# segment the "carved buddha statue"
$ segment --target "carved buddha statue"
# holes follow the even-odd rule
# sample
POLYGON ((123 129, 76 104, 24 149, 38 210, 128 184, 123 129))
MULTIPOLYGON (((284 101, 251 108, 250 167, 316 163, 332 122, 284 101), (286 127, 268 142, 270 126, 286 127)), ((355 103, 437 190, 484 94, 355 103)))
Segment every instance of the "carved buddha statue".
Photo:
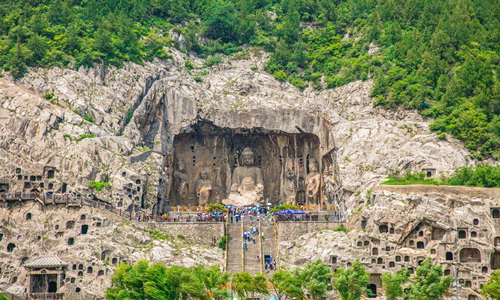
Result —
POLYGON ((173 174, 175 194, 175 205, 180 205, 184 203, 187 199, 188 195, 188 176, 185 172, 185 164, 183 159, 179 158, 177 162, 178 169, 173 174))
POLYGON ((234 169, 232 176, 230 193, 228 198, 222 202, 227 205, 258 205, 263 199, 263 191, 264 189, 261 168, 253 166, 254 162, 254 154, 251 149, 246 147, 241 154, 241 161, 242 165, 234 169))
POLYGON ((208 180, 208 175, 207 171, 203 169, 200 173, 200 179, 197 180, 195 185, 196 191, 196 195, 198 199, 198 205, 203 206, 207 205, 209 201, 210 193, 212 189, 212 185, 210 180, 208 180))
POLYGON ((290 205, 295 205, 296 194, 297 192, 295 181, 295 175, 293 169, 289 168, 288 169, 286 173, 286 177, 283 189, 283 203, 292 204, 290 205))
POLYGON ((306 178, 306 193, 307 199, 309 204, 319 204, 318 202, 319 192, 321 181, 321 176, 318 170, 317 164, 315 159, 311 159, 309 163, 309 173, 306 178))

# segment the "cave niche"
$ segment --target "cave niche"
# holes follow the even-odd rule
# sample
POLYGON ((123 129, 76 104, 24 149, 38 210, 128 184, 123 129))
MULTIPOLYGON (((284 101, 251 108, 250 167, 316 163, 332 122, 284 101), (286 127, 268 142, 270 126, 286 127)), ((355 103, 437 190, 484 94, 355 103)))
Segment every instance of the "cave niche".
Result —
POLYGON ((316 135, 298 130, 294 134, 277 130, 269 130, 262 128, 233 128, 219 127, 207 121, 199 121, 175 136, 173 144, 174 151, 168 164, 174 168, 170 172, 171 179, 181 163, 184 165, 187 182, 187 194, 180 198, 175 180, 170 180, 169 195, 165 205, 200 205, 196 195, 195 185, 200 176, 201 170, 206 170, 212 187, 208 203, 219 203, 228 196, 231 185, 231 177, 235 168, 241 164, 240 157, 241 152, 248 146, 254 154, 254 166, 261 168, 264 186, 264 200, 274 203, 283 203, 283 195, 286 170, 292 170, 296 188, 296 203, 303 204, 312 204, 306 199, 302 199, 305 194, 303 190, 304 183, 299 180, 307 177, 309 170, 309 163, 314 159, 318 166, 318 171, 320 175, 325 170, 329 170, 331 161, 320 156, 320 139, 316 135))
POLYGON ((491 254, 490 261, 491 269, 496 270, 500 268, 500 253, 499 251, 495 251, 491 254))
POLYGON ((481 262, 481 255, 479 250, 475 248, 464 248, 460 250, 459 258, 460 256, 460 262, 481 262))

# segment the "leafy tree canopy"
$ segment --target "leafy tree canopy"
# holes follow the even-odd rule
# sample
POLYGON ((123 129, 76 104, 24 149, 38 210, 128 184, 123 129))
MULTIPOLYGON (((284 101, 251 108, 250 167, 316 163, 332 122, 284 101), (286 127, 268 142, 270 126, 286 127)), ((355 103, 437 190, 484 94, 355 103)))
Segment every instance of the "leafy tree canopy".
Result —
POLYGON ((500 299, 500 270, 496 271, 490 275, 490 279, 488 283, 484 284, 481 293, 487 297, 496 300, 500 299))
POLYGON ((123 263, 115 269, 115 274, 112 278, 113 286, 106 291, 106 299, 115 300, 136 300, 140 299, 163 300, 174 300, 190 298, 193 299, 197 298, 201 300, 215 299, 219 300, 228 299, 230 295, 225 286, 229 278, 229 273, 220 273, 220 266, 214 266, 210 268, 206 268, 202 266, 191 268, 176 266, 166 267, 161 264, 155 264, 149 265, 147 261, 141 260, 134 266, 123 263))
POLYGON ((390 272, 387 272, 382 275, 382 285, 386 295, 387 300, 395 300, 399 297, 403 296, 404 292, 403 291, 402 285, 407 282, 410 276, 410 271, 406 269, 403 269, 398 271, 398 272, 394 274, 390 272))
POLYGON ((405 290, 405 299, 412 300, 429 300, 444 299, 444 296, 448 294, 448 290, 450 286, 451 280, 450 276, 443 277, 442 267, 433 265, 430 258, 426 258, 416 270, 416 274, 412 278, 411 282, 405 290))
POLYGON ((332 285, 334 289, 338 291, 341 299, 346 300, 359 300, 362 296, 371 295, 371 291, 367 288, 370 282, 370 275, 364 268, 359 260, 356 260, 352 265, 352 267, 345 269, 341 267, 333 274, 333 281, 332 285))

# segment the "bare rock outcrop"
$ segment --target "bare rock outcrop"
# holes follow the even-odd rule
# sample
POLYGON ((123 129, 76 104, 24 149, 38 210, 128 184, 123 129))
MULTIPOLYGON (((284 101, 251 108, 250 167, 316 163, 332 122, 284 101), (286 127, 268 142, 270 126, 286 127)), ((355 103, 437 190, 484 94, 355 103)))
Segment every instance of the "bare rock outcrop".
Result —
MULTIPOLYGON (((139 223, 117 215, 100 209, 87 207, 77 208, 67 208, 63 206, 44 206, 37 202, 31 201, 9 207, 0 206, 0 269, 0 285, 10 285, 9 292, 24 293, 28 278, 22 264, 29 259, 43 255, 55 255, 69 264, 63 281, 64 285, 59 291, 65 294, 66 299, 103 299, 105 290, 111 285, 111 277, 114 273, 114 268, 122 262, 134 263, 141 259, 146 259, 151 262, 168 265, 181 263, 189 268, 201 264, 208 266, 219 264, 222 268, 224 262, 222 252, 218 247, 196 243, 187 236, 180 238, 165 225, 156 226, 154 231, 150 231, 149 223, 139 223), (154 234, 158 232, 164 235, 154 234)), ((203 228, 198 228, 196 234, 205 235, 203 228)))

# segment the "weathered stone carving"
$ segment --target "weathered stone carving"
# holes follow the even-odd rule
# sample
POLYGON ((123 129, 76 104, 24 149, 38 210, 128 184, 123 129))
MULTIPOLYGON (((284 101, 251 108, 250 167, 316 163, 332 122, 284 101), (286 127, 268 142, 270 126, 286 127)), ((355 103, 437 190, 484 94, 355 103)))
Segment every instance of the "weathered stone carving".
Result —
POLYGON ((295 175, 293 169, 289 168, 288 169, 286 173, 286 178, 283 189, 283 202, 289 204, 294 205, 297 192, 295 181, 295 175))
POLYGON ((178 169, 174 172, 174 176, 175 198, 175 205, 178 205, 182 203, 187 199, 188 195, 188 176, 185 172, 185 167, 186 167, 183 159, 179 157, 177 164, 178 165, 178 169))
POLYGON ((315 159, 311 159, 309 163, 309 173, 306 178, 306 189, 307 199, 309 204, 318 204, 318 200, 319 192, 321 182, 321 175, 319 174, 317 164, 315 159))
POLYGON ((208 180, 208 174, 207 172, 204 168, 200 173, 200 179, 197 180, 195 185, 196 189, 196 195, 198 199, 198 205, 203 206, 207 205, 209 202, 210 193, 212 189, 212 185, 210 180, 208 180))
POLYGON ((264 186, 263 185, 262 172, 260 168, 254 166, 254 154, 251 149, 246 147, 241 154, 241 161, 242 165, 234 169, 232 177, 230 194, 228 198, 222 202, 227 205, 254 205, 261 204, 263 197, 264 186))
POLYGON ((335 184, 336 186, 333 169, 333 165, 327 165, 324 170, 323 173, 323 177, 324 193, 323 197, 322 202, 323 205, 330 204, 331 199, 333 199, 335 194, 335 184))

